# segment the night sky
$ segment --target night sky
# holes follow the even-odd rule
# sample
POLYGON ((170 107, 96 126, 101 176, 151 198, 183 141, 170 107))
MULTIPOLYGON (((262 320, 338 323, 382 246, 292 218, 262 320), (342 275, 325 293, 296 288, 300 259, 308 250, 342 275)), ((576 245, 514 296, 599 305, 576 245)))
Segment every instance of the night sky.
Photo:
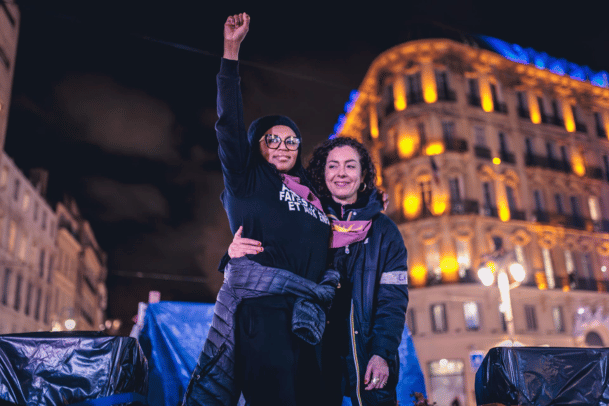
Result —
POLYGON ((109 317, 129 320, 137 311, 137 301, 146 301, 149 289, 161 290, 163 300, 213 302, 222 279, 216 268, 232 237, 218 196, 223 188, 213 127, 215 120, 215 79, 222 50, 222 28, 227 15, 244 11, 251 15, 250 31, 241 48, 241 71, 247 123, 264 114, 286 114, 295 120, 303 135, 305 156, 331 133, 351 90, 358 87, 373 59, 385 50, 409 39, 409 26, 429 20, 472 33, 490 35, 598 70, 609 70, 609 1, 574 2, 569 8, 556 1, 507 2, 440 0, 388 2, 347 3, 341 7, 325 2, 269 2, 185 1, 130 1, 114 2, 22 0, 21 28, 5 149, 23 171, 40 166, 50 170, 49 199, 56 202, 64 192, 74 196, 108 256, 109 317), (136 272, 144 273, 145 278, 126 277, 136 272))

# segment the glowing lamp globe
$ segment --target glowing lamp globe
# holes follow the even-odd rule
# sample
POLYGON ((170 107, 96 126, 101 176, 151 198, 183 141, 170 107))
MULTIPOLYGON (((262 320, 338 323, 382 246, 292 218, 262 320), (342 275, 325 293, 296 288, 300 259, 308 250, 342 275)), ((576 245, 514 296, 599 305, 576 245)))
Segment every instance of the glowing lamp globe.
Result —
POLYGON ((520 283, 520 282, 524 281, 525 277, 526 277, 526 273, 523 266, 521 264, 517 263, 511 263, 509 267, 509 271, 512 277, 515 281, 520 283))
POLYGON ((483 267, 478 270, 477 274, 482 283, 486 286, 490 286, 493 284, 494 280, 494 276, 491 270, 487 267, 483 267))

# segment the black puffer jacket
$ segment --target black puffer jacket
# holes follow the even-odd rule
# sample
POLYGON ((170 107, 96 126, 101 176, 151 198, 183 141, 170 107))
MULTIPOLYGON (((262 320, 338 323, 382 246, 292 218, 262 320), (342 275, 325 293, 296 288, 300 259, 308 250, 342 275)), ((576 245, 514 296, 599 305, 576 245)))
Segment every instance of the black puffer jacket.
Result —
POLYGON ((292 331, 301 338, 312 344, 317 344, 321 339, 325 325, 325 314, 322 306, 328 306, 333 297, 339 278, 338 272, 329 269, 325 274, 322 282, 317 284, 288 271, 261 265, 245 257, 231 259, 225 270, 225 280, 217 297, 211 326, 197 365, 193 373, 184 397, 183 406, 230 406, 237 405, 241 392, 235 380, 235 312, 240 302, 245 299, 276 295, 291 295, 297 298, 294 307, 292 321, 292 331))
POLYGON ((334 215, 338 218, 345 219, 351 214, 350 220, 365 220, 372 219, 372 224, 367 236, 363 241, 339 249, 334 260, 336 269, 343 275, 350 275, 353 284, 350 316, 349 321, 349 352, 347 359, 351 391, 350 396, 354 406, 366 406, 395 403, 399 371, 398 348, 400 344, 405 323, 405 317, 408 301, 407 253, 403 239, 395 223, 382 213, 382 201, 375 191, 359 198, 365 201, 357 208, 341 207, 342 213, 337 213, 336 205, 325 205, 328 215, 334 215), (384 389, 365 391, 364 378, 369 359, 373 355, 379 355, 388 362, 390 374, 387 384, 384 389))

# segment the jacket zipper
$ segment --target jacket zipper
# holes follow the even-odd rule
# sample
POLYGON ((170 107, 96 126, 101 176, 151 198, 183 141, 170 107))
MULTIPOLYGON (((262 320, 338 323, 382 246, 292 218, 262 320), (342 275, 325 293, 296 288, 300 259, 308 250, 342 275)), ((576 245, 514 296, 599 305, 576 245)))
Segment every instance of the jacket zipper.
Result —
POLYGON ((353 299, 351 302, 350 327, 352 345, 352 349, 354 362, 356 373, 356 393, 358 402, 358 406, 362 406, 362 403, 360 391, 361 391, 360 384, 361 384, 359 364, 357 354, 356 339, 355 334, 356 336, 356 332, 354 329, 354 313, 353 308, 354 310, 353 299))

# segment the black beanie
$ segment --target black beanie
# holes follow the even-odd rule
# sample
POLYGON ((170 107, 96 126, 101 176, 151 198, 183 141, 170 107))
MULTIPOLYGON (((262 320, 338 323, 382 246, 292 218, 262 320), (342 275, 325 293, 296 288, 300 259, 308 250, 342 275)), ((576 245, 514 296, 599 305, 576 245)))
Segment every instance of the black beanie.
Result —
POLYGON ((291 119, 286 116, 278 115, 270 115, 259 118, 252 122, 248 130, 248 141, 251 146, 255 146, 263 135, 271 128, 278 125, 283 125, 292 129, 297 137, 301 139, 301 135, 299 130, 295 123, 291 119))

